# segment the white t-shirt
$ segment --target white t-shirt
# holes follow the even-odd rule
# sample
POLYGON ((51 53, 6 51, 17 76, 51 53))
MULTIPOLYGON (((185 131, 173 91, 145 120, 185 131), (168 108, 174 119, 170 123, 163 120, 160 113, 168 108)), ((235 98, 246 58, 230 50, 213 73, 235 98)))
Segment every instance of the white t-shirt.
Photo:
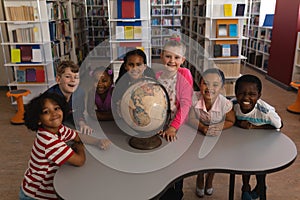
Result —
POLYGON ((219 123, 225 120, 226 113, 228 113, 232 108, 232 102, 222 95, 220 94, 217 98, 213 104, 211 109, 208 112, 206 108, 204 99, 200 92, 194 92, 193 99, 193 107, 196 114, 196 116, 203 124, 207 125, 219 123))
POLYGON ((245 120, 253 124, 254 125, 259 126, 267 124, 274 126, 277 129, 281 128, 282 124, 281 119, 277 113, 276 114, 275 108, 270 105, 264 101, 260 99, 258 99, 256 104, 253 110, 248 113, 245 114, 241 112, 240 106, 236 101, 236 99, 233 99, 234 105, 234 109, 236 116, 237 120, 245 120))

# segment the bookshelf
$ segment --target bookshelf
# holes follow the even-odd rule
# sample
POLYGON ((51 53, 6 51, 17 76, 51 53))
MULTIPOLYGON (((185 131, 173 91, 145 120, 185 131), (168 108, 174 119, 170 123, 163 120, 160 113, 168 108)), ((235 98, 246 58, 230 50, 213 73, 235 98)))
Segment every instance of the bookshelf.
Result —
POLYGON ((3 26, 1 26, 0 36, 1 38, 1 44, 4 60, 4 67, 7 73, 7 83, 9 90, 15 89, 29 89, 32 93, 23 98, 25 104, 31 99, 44 91, 53 84, 55 83, 55 76, 53 52, 53 44, 50 39, 50 35, 49 24, 50 18, 47 11, 48 6, 46 1, 38 0, 23 1, 17 0, 4 0, 3 4, 5 12, 5 21, 0 21, 1 25, 5 23, 8 35, 8 39, 3 35, 5 30, 2 30, 3 26), (13 77, 9 76, 10 72, 13 72, 13 77), (10 55, 6 55, 8 51, 10 55))
POLYGON ((199 83, 200 75, 205 69, 212 67, 218 67, 224 72, 226 80, 225 87, 225 95, 229 97, 234 96, 234 89, 235 81, 240 75, 240 65, 242 60, 246 59, 246 57, 242 55, 242 47, 243 41, 248 39, 244 33, 244 24, 249 20, 248 1, 246 0, 188 0, 183 2, 183 17, 182 22, 183 26, 181 30, 184 35, 188 36, 189 40, 186 45, 188 46, 187 58, 188 62, 187 66, 193 72, 195 81, 199 83))
MULTIPOLYGON (((298 82, 300 81, 300 32, 298 32, 297 35, 297 39, 295 51, 294 64, 293 66, 292 79, 291 81, 298 82)), ((298 89, 297 87, 296 89, 298 89)))
POLYGON ((152 57, 159 57, 162 47, 169 38, 175 35, 180 33, 182 13, 182 0, 151 0, 151 29, 152 57))
POLYGON ((123 62, 123 58, 126 53, 127 52, 134 48, 141 48, 146 53, 147 59, 147 63, 150 64, 151 62, 151 32, 150 27, 151 23, 150 18, 150 1, 138 0, 108 0, 108 12, 109 20, 108 18, 109 28, 110 62, 113 68, 115 77, 117 78, 120 67, 123 62))
MULTIPOLYGON (((109 34, 108 13, 108 9, 107 0, 87 0, 87 4, 88 24, 88 30, 89 36, 88 34, 89 44, 89 48, 90 52, 92 50, 98 45, 102 42, 109 38, 109 34)), ((98 55, 102 55, 101 51, 98 55)))
POLYGON ((88 34, 87 17, 87 13, 85 0, 71 0, 71 12, 69 13, 73 14, 69 17, 73 20, 71 20, 71 33, 74 38, 73 37, 72 43, 74 51, 75 51, 76 57, 72 60, 80 65, 89 52, 88 41, 88 34))
POLYGON ((270 0, 266 1, 258 0, 253 0, 251 6, 251 12, 249 24, 248 34, 249 39, 248 43, 244 43, 243 47, 243 51, 246 56, 247 54, 247 60, 244 60, 246 64, 262 72, 263 73, 267 73, 268 69, 269 61, 270 51, 272 36, 272 26, 265 26, 264 22, 267 14, 274 14, 276 0, 270 0))

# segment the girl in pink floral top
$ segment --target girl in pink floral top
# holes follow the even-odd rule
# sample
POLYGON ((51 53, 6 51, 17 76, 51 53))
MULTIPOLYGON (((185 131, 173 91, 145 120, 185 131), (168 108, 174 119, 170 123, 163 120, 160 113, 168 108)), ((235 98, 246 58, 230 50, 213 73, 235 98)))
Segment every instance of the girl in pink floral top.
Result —
POLYGON ((156 75, 157 80, 165 87, 168 93, 170 99, 171 117, 171 121, 167 129, 160 132, 159 134, 164 137, 168 141, 174 141, 177 139, 176 132, 185 121, 188 115, 190 107, 192 103, 193 85, 193 79, 190 71, 186 68, 181 67, 185 60, 184 53, 185 55, 185 46, 181 42, 174 40, 169 40, 165 45, 161 54, 161 58, 162 62, 165 67, 164 70, 157 72, 156 75))

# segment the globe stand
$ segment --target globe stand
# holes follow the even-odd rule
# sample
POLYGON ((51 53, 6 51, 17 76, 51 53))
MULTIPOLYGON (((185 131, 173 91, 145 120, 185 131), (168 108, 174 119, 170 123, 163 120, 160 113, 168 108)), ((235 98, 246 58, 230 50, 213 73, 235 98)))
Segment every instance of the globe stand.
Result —
POLYGON ((148 138, 145 138, 131 137, 129 141, 130 146, 137 149, 144 150, 151 150, 156 148, 160 146, 162 143, 161 139, 159 135, 155 135, 148 138))

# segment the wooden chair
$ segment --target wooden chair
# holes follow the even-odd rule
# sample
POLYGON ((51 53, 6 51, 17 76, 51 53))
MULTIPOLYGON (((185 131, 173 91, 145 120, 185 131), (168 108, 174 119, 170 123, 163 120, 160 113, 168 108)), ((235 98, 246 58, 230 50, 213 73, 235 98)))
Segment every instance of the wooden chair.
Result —
POLYGON ((294 87, 298 88, 298 92, 296 100, 294 103, 287 107, 287 110, 293 113, 295 113, 300 114, 300 82, 291 82, 290 85, 294 87))

